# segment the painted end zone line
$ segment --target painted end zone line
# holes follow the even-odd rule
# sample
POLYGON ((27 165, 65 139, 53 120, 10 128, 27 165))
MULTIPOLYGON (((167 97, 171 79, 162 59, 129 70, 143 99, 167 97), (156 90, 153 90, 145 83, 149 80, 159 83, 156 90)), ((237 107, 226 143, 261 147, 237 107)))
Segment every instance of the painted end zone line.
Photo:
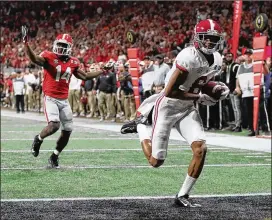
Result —
MULTIPOLYGON (((106 200, 137 200, 166 199, 174 199, 174 195, 170 196, 138 196, 132 197, 134 196, 126 197, 88 197, 68 198, 51 198, 23 199, 1 199, 1 202, 33 202, 40 201, 44 202, 59 201, 79 201, 106 200)), ((231 194, 203 195, 193 195, 189 197, 192 198, 202 198, 231 197, 237 197, 256 196, 268 196, 272 194, 270 193, 250 193, 248 194, 231 194)))
MULTIPOLYGON (((116 166, 60 166, 62 167, 58 170, 71 169, 139 169, 146 168, 150 169, 154 168, 152 166, 144 165, 118 165, 116 166)), ((207 167, 243 167, 262 166, 271 166, 270 162, 269 164, 208 164, 204 166, 207 167)), ((21 167, 13 168, 5 167, 1 167, 1 168, 2 171, 7 170, 46 170, 46 167, 21 167)), ((166 165, 162 167, 159 169, 167 168, 171 168, 188 167, 188 165, 166 165)))

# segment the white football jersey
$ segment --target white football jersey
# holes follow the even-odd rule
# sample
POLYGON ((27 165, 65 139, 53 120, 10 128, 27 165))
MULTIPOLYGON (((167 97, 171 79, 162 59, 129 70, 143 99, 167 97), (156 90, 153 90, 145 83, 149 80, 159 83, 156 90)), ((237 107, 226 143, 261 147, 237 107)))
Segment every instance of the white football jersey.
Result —
POLYGON ((209 81, 210 81, 213 76, 221 70, 222 64, 222 59, 221 55, 217 52, 213 53, 214 58, 214 62, 210 67, 207 60, 203 54, 194 47, 190 46, 191 47, 184 48, 177 56, 170 71, 167 74, 165 81, 166 86, 171 76, 176 69, 177 68, 181 70, 189 72, 187 79, 183 84, 179 86, 179 89, 188 92, 198 93, 200 88, 193 88, 197 85, 201 87, 209 81))

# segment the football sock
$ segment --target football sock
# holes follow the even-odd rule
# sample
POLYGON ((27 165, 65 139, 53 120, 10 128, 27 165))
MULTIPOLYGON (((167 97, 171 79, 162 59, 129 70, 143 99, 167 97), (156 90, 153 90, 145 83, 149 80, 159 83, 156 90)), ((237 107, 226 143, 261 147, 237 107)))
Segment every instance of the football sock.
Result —
POLYGON ((60 153, 58 150, 54 150, 54 152, 53 153, 58 156, 60 153))
POLYGON ((139 135, 140 142, 141 142, 145 139, 150 139, 150 136, 148 134, 147 126, 143 124, 138 124, 137 127, 137 131, 139 135))
POLYGON ((43 140, 40 135, 39 133, 38 138, 41 142, 43 140))
POLYGON ((180 190, 178 194, 178 197, 183 196, 187 194, 189 194, 190 191, 194 185, 197 179, 192 177, 187 174, 187 175, 180 190))

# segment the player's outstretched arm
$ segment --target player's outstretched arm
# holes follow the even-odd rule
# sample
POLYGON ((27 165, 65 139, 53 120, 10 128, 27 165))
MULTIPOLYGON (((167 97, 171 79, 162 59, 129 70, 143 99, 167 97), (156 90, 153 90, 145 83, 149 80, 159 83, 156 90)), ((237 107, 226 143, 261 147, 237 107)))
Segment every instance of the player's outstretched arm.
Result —
POLYGON ((28 42, 28 31, 26 26, 22 26, 21 28, 22 36, 22 40, 25 46, 25 49, 28 56, 32 62, 38 65, 43 66, 44 66, 45 60, 43 57, 36 55, 29 45, 28 42))
POLYGON ((34 52, 28 44, 27 42, 25 45, 26 52, 30 60, 34 63, 40 66, 44 66, 45 62, 45 59, 44 58, 40 56, 35 54, 34 52))
POLYGON ((82 71, 84 70, 78 69, 75 75, 76 78, 80 79, 85 81, 86 80, 92 79, 98 76, 102 73, 104 72, 101 70, 94 71, 88 72, 90 71, 86 72, 82 71))

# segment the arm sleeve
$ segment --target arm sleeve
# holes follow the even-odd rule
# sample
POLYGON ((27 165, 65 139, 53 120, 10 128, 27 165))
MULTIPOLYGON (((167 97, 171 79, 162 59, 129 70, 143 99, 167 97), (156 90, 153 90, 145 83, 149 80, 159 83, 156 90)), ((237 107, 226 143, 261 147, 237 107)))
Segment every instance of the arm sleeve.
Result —
POLYGON ((194 52, 193 50, 189 48, 185 48, 185 49, 181 51, 178 55, 176 59, 176 64, 175 62, 176 68, 177 68, 182 71, 192 72, 191 71, 192 67, 196 64, 194 64, 195 57, 194 52))

